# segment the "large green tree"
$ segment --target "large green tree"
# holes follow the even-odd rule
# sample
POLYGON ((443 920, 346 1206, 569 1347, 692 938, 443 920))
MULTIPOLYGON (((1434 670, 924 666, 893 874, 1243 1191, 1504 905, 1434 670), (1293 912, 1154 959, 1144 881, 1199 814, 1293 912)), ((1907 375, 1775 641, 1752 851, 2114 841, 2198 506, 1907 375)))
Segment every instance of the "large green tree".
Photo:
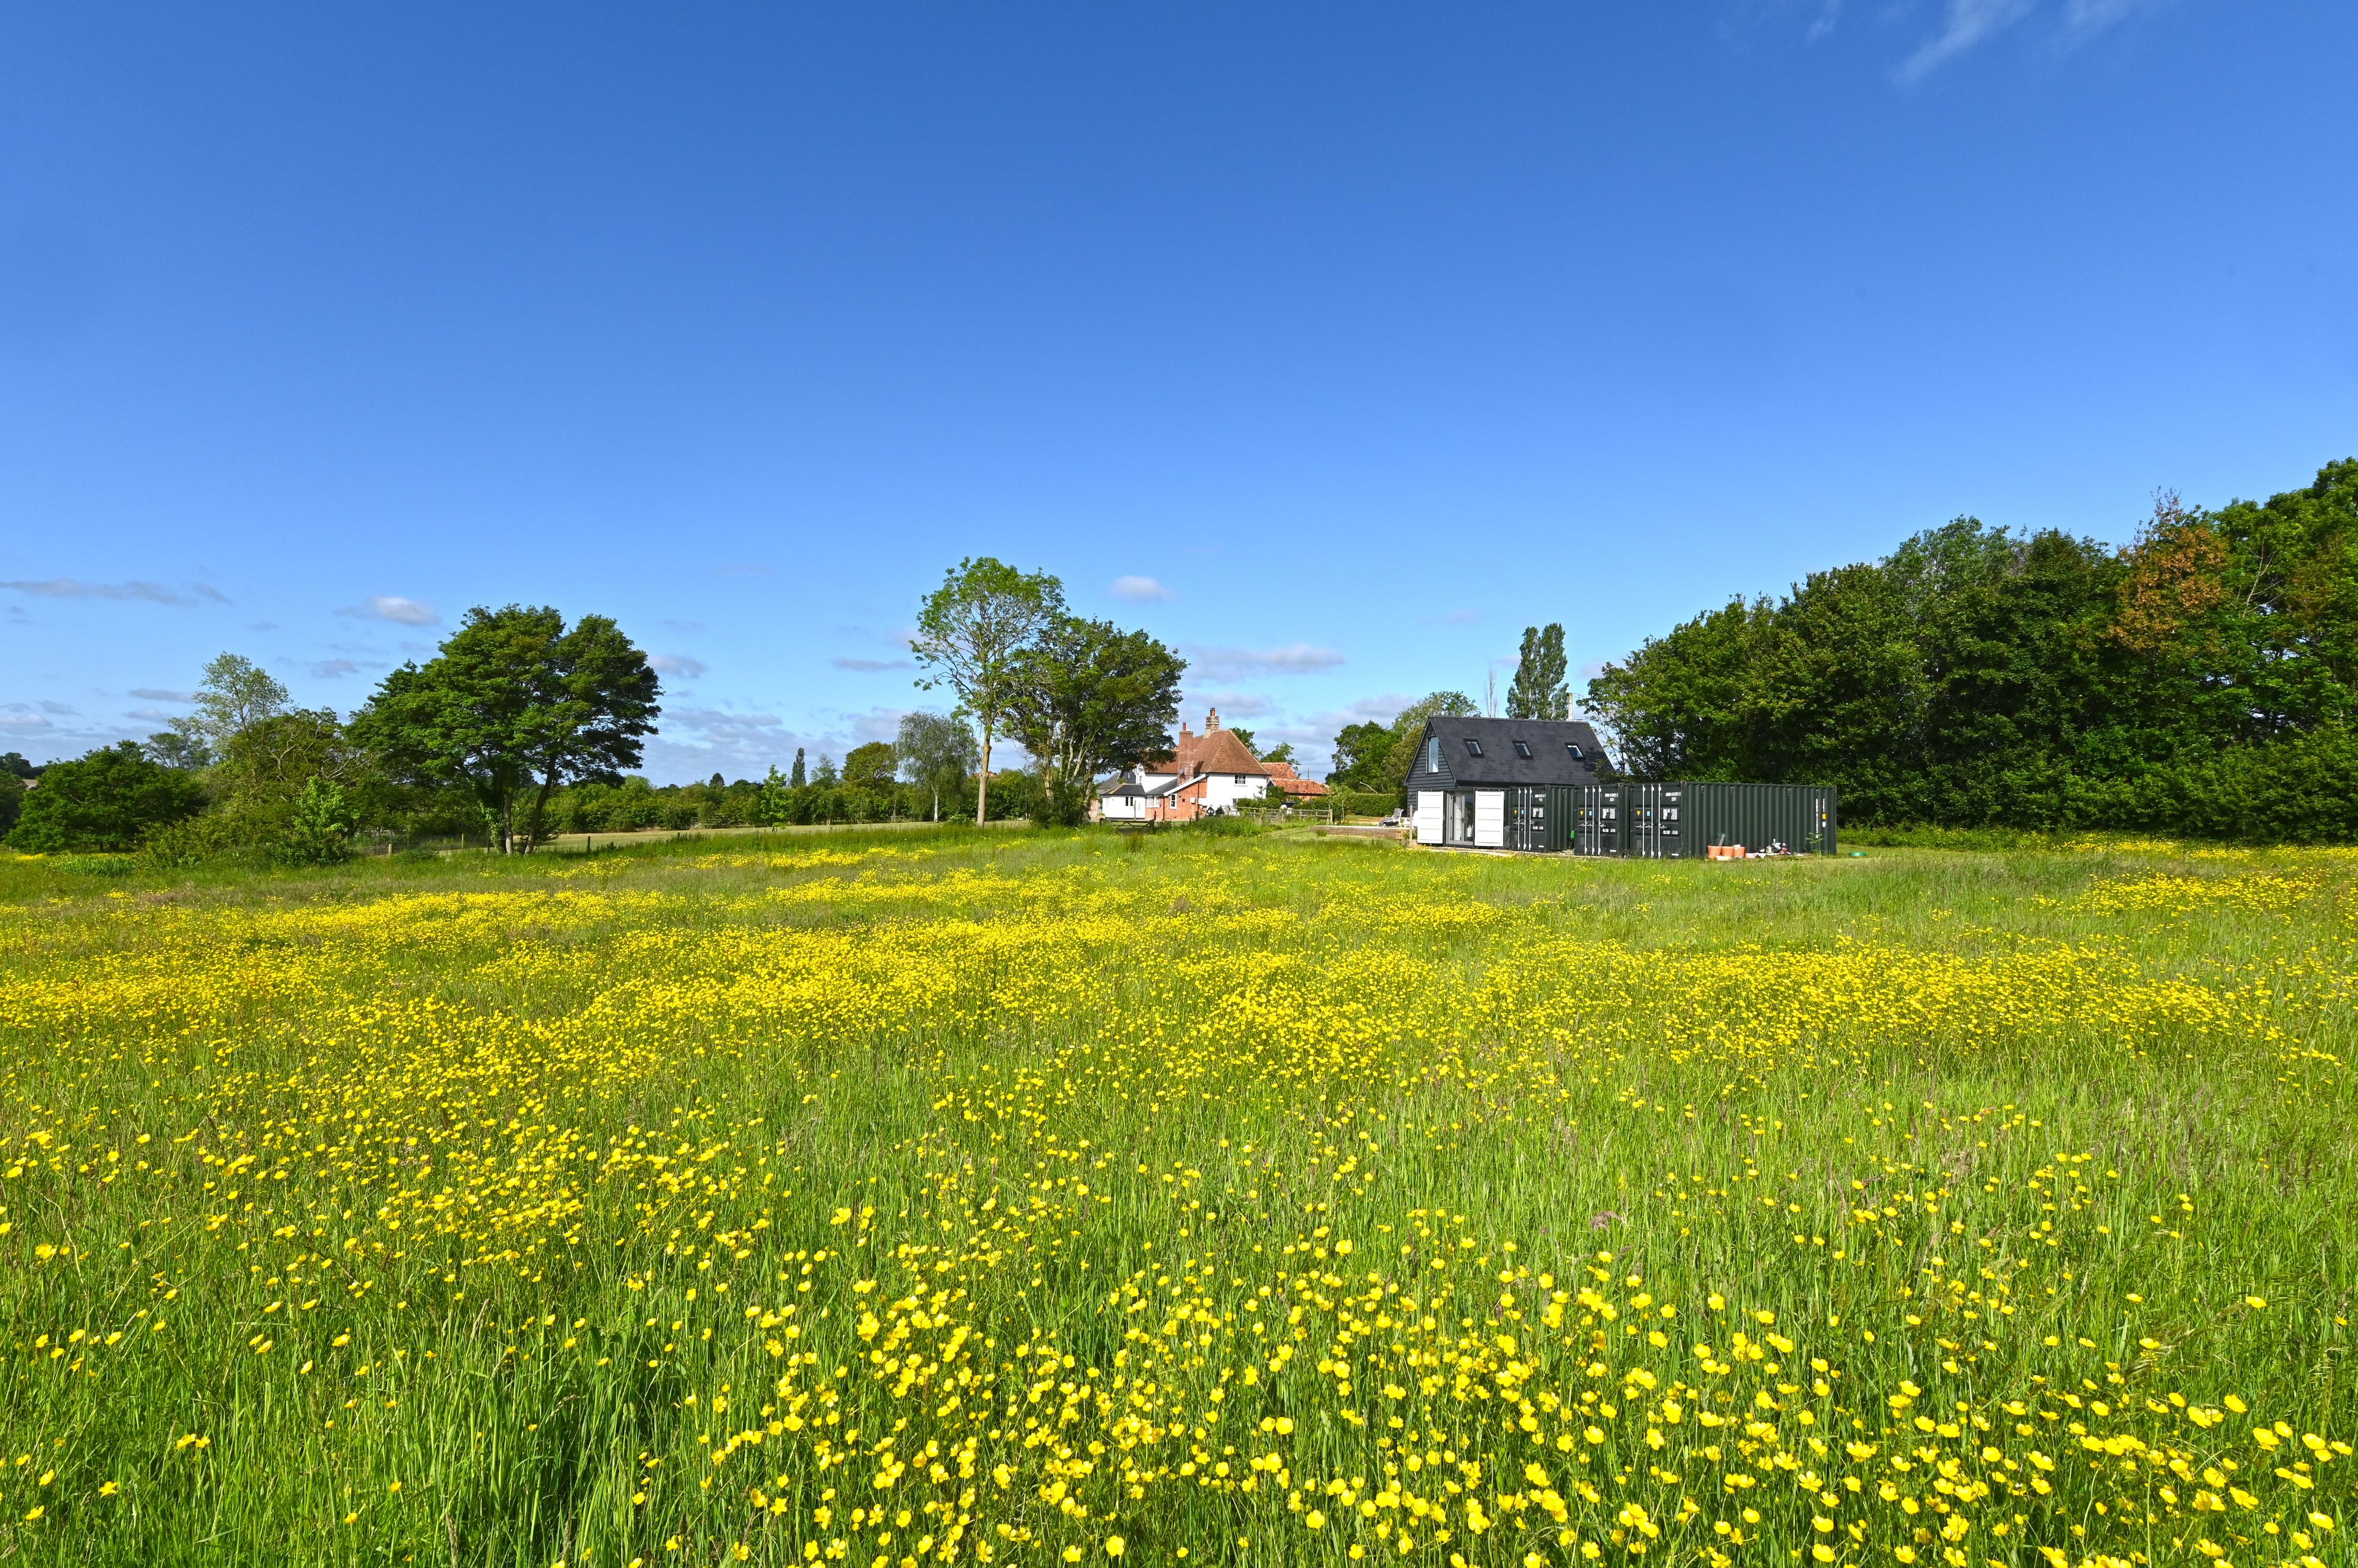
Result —
POLYGON ((1780 599, 1733 603, 1656 637, 1589 683, 1587 705, 1637 777, 1833 783, 1847 821, 2147 828, 2259 837, 2358 838, 2358 782, 2343 765, 2358 729, 2358 460, 2329 464, 2306 489, 2208 511, 2166 494, 2131 543, 2115 549, 2052 529, 2021 535, 1964 518, 1909 538, 1884 559, 1813 574, 1780 599))
POLYGON ((993 739, 1003 730, 1017 689, 1022 657, 1064 611, 1063 585, 1050 574, 1022 572, 990 557, 964 559, 922 603, 910 648, 927 674, 918 683, 926 689, 947 685, 980 730, 980 764, 978 779, 977 823, 986 820, 993 739))
POLYGON ((1507 716, 1514 719, 1563 719, 1569 716, 1568 667, 1563 628, 1560 623, 1550 623, 1544 627, 1528 627, 1523 634, 1517 668, 1508 697, 1507 716))
POLYGON ((49 764, 23 799, 20 814, 6 840, 12 848, 34 852, 130 850, 151 829, 197 815, 205 803, 198 785, 186 773, 162 766, 145 756, 136 742, 127 741, 96 750, 77 760, 49 764))
POLYGON ((1336 737, 1327 784, 1334 788, 1372 792, 1383 787, 1382 767, 1390 750, 1394 737, 1390 724, 1369 720, 1345 725, 1336 737))
POLYGON ((903 777, 930 793, 934 820, 940 820, 942 796, 946 792, 955 795, 977 768, 977 750, 972 731, 961 715, 918 711, 903 715, 894 749, 903 777))
POLYGON ((525 849, 538 843, 550 792, 568 783, 619 784, 624 770, 637 766, 659 710, 660 685, 646 658, 609 617, 587 614, 569 628, 556 609, 511 605, 497 611, 477 607, 426 665, 408 664, 392 672, 352 723, 352 732, 397 774, 418 782, 467 788, 496 825, 503 853, 517 850, 520 807, 525 849))
POLYGON ((291 702, 287 687, 252 661, 239 654, 224 652, 207 663, 194 698, 195 713, 172 721, 169 732, 178 738, 177 746, 155 737, 156 760, 182 768, 202 766, 221 754, 230 741, 252 726, 287 711, 291 702))
MULTIPOLYGON (((275 845, 295 831, 299 805, 308 815, 302 833, 312 834, 322 818, 317 808, 321 790, 330 791, 346 818, 355 823, 377 817, 385 809, 387 791, 364 749, 350 735, 332 709, 289 708, 250 722, 228 737, 206 775, 222 838, 248 845, 275 845)), ((318 859, 308 848, 298 858, 318 859)))
POLYGON ((898 767, 898 762, 891 742, 874 741, 854 748, 847 753, 842 765, 842 780, 847 786, 876 793, 888 793, 892 788, 898 767))
POLYGON ((1141 630, 1125 632, 1107 622, 1058 615, 1019 657, 1008 710, 1009 731, 1030 752, 1038 769, 1043 819, 1062 824, 1079 821, 1087 811, 1089 787, 1100 773, 1134 765, 1171 750, 1184 659, 1141 630))

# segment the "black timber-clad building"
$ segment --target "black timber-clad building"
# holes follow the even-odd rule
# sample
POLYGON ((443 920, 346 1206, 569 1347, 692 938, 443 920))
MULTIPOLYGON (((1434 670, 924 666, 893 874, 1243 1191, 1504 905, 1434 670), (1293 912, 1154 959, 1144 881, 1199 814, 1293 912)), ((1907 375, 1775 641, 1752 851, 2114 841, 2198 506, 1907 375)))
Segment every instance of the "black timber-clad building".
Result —
POLYGON ((1549 792, 1598 787, 1609 772, 1601 743, 1590 725, 1577 721, 1498 719, 1442 715, 1427 720, 1407 776, 1408 803, 1419 842, 1477 848, 1564 849, 1550 829, 1550 806, 1572 803, 1553 801, 1549 792))
POLYGON ((1615 779, 1609 760, 1592 727, 1583 722, 1437 716, 1426 723, 1407 776, 1408 803, 1418 843, 1448 847, 1668 859, 1700 857, 1713 845, 1741 845, 1758 850, 1777 845, 1796 853, 1836 853, 1836 792, 1830 786, 1714 783, 1630 783, 1615 779))

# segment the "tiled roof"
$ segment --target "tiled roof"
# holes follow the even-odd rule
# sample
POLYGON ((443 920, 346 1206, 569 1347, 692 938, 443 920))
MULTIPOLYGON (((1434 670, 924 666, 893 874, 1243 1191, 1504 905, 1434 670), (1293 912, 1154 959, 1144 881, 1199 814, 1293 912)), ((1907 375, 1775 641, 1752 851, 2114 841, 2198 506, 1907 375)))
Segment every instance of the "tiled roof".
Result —
POLYGON ((1232 731, 1222 728, 1196 735, 1183 729, 1174 757, 1154 759, 1146 763, 1146 772, 1174 771, 1185 777, 1212 773, 1265 777, 1270 770, 1258 761, 1232 731))

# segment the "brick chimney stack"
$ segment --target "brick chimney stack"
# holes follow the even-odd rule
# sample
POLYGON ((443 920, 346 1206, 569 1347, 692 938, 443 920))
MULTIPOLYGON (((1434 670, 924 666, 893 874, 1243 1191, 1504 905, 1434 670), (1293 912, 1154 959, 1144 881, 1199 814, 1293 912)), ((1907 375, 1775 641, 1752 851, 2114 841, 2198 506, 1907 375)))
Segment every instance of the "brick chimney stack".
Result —
POLYGON ((1218 714, 1216 708, 1210 708, 1207 712, 1206 730, 1207 734, 1217 731, 1221 727, 1218 714))

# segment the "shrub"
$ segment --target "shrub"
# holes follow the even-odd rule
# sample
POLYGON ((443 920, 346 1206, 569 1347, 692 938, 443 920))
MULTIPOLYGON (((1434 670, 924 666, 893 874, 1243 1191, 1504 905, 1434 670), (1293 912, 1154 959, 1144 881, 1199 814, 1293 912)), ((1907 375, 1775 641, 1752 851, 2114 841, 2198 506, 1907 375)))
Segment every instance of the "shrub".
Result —
POLYGON ((6 839, 11 848, 45 853, 132 850, 151 829, 197 815, 204 799, 195 782, 184 773, 158 765, 145 756, 135 742, 98 749, 75 761, 51 764, 25 798, 19 820, 6 839))
POLYGON ((153 870, 183 870, 230 853, 240 848, 234 824, 220 815, 206 814, 156 827, 143 838, 136 857, 142 867, 153 870))
POLYGON ((316 776, 308 780, 290 806, 287 825, 274 847, 275 857, 287 864, 318 865, 339 862, 351 857, 354 819, 344 792, 339 785, 316 776))

